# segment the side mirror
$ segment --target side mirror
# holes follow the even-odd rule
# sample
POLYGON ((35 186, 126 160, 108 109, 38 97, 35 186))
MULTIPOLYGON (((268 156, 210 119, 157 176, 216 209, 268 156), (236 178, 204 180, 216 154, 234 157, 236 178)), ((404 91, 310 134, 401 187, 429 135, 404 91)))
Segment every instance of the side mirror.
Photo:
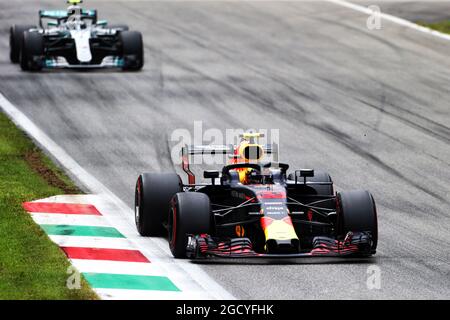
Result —
POLYGON ((204 173, 204 178, 207 179, 211 179, 212 183, 212 185, 215 185, 215 179, 218 178, 219 178, 219 171, 215 170, 205 170, 204 173))
POLYGON ((98 20, 96 24, 99 26, 106 26, 107 24, 107 20, 98 20))
POLYGON ((302 169, 298 170, 300 171, 300 177, 314 177, 314 170, 312 169, 302 169))
POLYGON ((295 183, 297 183, 299 177, 304 179, 304 184, 306 184, 306 178, 309 177, 314 177, 314 170, 312 169, 300 169, 295 171, 295 183))
POLYGON ((51 26, 54 27, 58 26, 58 23, 55 21, 48 21, 47 24, 47 26, 51 26))

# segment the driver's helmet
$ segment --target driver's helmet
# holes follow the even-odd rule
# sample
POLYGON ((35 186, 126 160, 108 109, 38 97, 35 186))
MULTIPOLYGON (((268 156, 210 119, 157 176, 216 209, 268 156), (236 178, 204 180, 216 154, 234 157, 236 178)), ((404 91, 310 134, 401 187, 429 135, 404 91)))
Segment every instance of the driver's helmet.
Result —
MULTIPOLYGON (((252 171, 256 171, 252 168, 239 168, 234 170, 238 173, 239 178, 239 182, 243 184, 248 184, 248 176, 252 171)), ((238 149, 240 147, 236 147, 234 151, 233 158, 232 156, 231 162, 232 164, 243 163, 248 162, 240 156, 238 149)))
POLYGON ((240 183, 245 184, 250 184, 254 183, 252 179, 251 178, 252 173, 256 173, 256 170, 252 168, 238 168, 240 169, 236 169, 238 173, 240 183))
MULTIPOLYGON (((256 143, 256 137, 262 136, 260 134, 248 133, 243 135, 241 142, 235 147, 231 162, 232 164, 241 163, 257 163, 264 153, 262 147, 256 143)), ((235 169, 239 176, 239 181, 243 184, 250 184, 261 183, 262 180, 261 175, 256 169, 247 167, 235 169)))

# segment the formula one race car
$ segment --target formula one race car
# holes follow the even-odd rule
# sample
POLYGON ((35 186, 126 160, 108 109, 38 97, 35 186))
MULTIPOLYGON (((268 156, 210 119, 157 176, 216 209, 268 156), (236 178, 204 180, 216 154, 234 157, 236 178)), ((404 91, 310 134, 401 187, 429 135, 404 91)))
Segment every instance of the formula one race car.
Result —
POLYGON ((39 27, 28 25, 13 25, 10 29, 10 60, 14 63, 20 63, 22 70, 31 71, 38 71, 44 68, 87 68, 118 67, 124 70, 130 70, 134 71, 142 69, 144 62, 142 34, 136 31, 129 31, 128 26, 124 25, 109 26, 105 20, 97 20, 97 10, 84 10, 79 6, 80 0, 69 0, 70 5, 67 10, 39 10, 39 27))
POLYGON ((135 220, 139 233, 144 236, 160 236, 168 233, 170 250, 175 258, 202 258, 211 257, 234 258, 310 257, 315 256, 329 257, 368 256, 375 254, 377 245, 377 215, 374 199, 368 191, 334 192, 332 179, 327 173, 310 169, 300 169, 288 174, 288 164, 262 161, 264 154, 278 153, 276 145, 262 145, 255 143, 260 135, 256 133, 244 133, 238 146, 185 146, 182 150, 182 166, 188 177, 188 184, 183 184, 181 179, 176 173, 143 173, 137 180, 135 192, 135 220), (195 176, 189 168, 190 155, 225 154, 231 158, 231 163, 223 167, 221 171, 204 171, 204 179, 211 179, 211 183, 199 184, 195 182, 195 176))

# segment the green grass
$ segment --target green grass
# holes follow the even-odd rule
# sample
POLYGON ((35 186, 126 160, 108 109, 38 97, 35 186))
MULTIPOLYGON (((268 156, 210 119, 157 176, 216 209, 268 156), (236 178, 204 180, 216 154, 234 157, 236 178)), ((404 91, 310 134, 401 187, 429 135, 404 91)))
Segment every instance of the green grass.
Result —
POLYGON ((421 22, 422 21, 416 22, 420 25, 427 27, 431 29, 436 30, 441 32, 450 34, 450 20, 442 20, 444 21, 434 22, 433 23, 421 22))
POLYGON ((0 299, 98 299, 83 278, 80 289, 69 290, 65 285, 68 277, 67 270, 70 265, 62 251, 47 236, 41 229, 22 208, 23 202, 65 193, 64 190, 77 190, 70 180, 41 153, 24 133, 17 129, 14 125, 4 114, 0 112, 0 299), (59 185, 48 181, 36 169, 36 164, 32 167, 26 159, 31 152, 40 166, 46 172, 50 171, 62 181, 59 185))

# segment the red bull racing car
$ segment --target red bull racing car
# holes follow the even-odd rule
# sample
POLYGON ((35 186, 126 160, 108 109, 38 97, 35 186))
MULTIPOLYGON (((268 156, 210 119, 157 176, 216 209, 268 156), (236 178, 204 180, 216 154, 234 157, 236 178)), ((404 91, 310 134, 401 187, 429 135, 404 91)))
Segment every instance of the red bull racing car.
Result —
POLYGON ((256 133, 242 134, 242 141, 236 146, 185 146, 182 150, 182 166, 188 177, 188 184, 184 184, 177 173, 143 173, 137 180, 135 192, 135 218, 137 229, 142 236, 155 236, 168 235, 170 249, 174 257, 195 259, 211 257, 230 258, 265 258, 369 256, 375 254, 377 245, 377 215, 374 199, 368 191, 348 191, 335 193, 330 175, 325 172, 308 169, 301 169, 288 173, 289 165, 275 161, 265 162, 261 160, 265 154, 277 154, 277 145, 262 145, 255 143, 260 135, 256 133), (191 155, 210 155, 225 154, 232 160, 219 171, 204 171, 204 178, 210 179, 211 183, 196 183, 196 179, 189 166, 191 155))

